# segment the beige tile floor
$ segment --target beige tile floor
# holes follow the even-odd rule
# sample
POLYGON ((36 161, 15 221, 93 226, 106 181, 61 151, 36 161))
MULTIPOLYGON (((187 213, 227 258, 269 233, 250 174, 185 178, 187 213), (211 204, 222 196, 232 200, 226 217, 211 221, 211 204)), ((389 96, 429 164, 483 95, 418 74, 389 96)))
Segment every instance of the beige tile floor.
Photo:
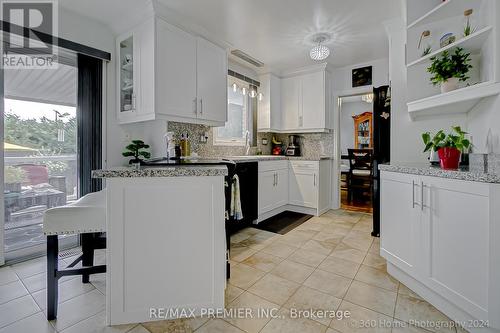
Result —
MULTIPOLYGON (((357 331, 374 332, 429 332, 408 326, 409 320, 449 321, 447 317, 386 273, 385 260, 379 256, 379 239, 370 236, 372 219, 370 215, 339 210, 329 212, 320 217, 314 217, 286 235, 279 235, 251 228, 246 229, 232 237, 232 274, 226 289, 226 308, 276 309, 280 316, 276 318, 259 318, 249 319, 239 318, 178 320, 110 327, 105 326, 105 299, 106 287, 103 273, 93 276, 90 284, 82 284, 79 276, 62 279, 60 283, 59 315, 57 321, 49 322, 45 319, 46 297, 45 285, 46 273, 45 257, 12 266, 0 268, 0 333, 15 332, 59 332, 70 333, 113 332, 147 333, 186 332, 299 332, 348 333, 357 331), (290 318, 290 311, 295 309, 334 310, 349 311, 351 317, 340 320, 328 318, 290 318), (369 320, 385 323, 385 327, 362 328, 369 320), (399 324, 397 328, 390 328, 395 324, 399 324)), ((104 262, 105 253, 101 251, 96 254, 96 262, 104 262)), ((440 329, 437 333, 451 329, 440 329)))

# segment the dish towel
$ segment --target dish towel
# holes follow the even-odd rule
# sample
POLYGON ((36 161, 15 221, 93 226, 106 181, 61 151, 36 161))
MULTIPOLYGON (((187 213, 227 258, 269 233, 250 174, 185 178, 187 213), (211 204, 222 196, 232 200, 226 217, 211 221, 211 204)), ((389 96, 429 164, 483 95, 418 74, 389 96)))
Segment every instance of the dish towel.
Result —
POLYGON ((232 180, 231 195, 231 201, 230 216, 234 218, 236 220, 241 220, 243 219, 243 215, 241 206, 240 193, 240 186, 239 179, 238 175, 234 175, 232 180))

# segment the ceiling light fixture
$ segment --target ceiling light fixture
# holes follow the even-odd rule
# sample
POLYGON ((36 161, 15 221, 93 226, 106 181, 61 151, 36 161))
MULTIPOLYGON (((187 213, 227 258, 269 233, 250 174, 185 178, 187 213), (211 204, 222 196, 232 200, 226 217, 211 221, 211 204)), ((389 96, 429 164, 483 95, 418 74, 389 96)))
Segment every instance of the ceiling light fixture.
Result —
POLYGON ((257 96, 257 92, 256 90, 252 88, 249 92, 249 96, 252 98, 258 97, 257 96))
POLYGON ((316 61, 320 61, 324 60, 329 57, 330 53, 330 49, 326 46, 325 47, 324 43, 330 40, 330 36, 328 34, 324 33, 320 33, 315 35, 312 37, 312 42, 316 44, 310 51, 310 58, 316 61))

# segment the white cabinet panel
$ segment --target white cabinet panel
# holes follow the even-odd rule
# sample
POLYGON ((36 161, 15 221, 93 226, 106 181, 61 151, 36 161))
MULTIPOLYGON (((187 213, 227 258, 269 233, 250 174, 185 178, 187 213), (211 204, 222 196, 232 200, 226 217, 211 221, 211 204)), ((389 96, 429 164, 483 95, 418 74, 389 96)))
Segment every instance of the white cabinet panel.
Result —
POLYGON ((301 94, 302 98, 301 103, 301 109, 299 113, 299 118, 300 126, 307 129, 321 129, 325 128, 325 112, 327 112, 325 105, 325 71, 312 73, 301 76, 301 94))
POLYGON ((265 132, 273 130, 279 131, 282 127, 281 120, 281 82, 280 78, 272 74, 266 74, 259 77, 260 85, 259 90, 263 95, 263 99, 258 101, 258 114, 257 121, 258 131, 265 132))
POLYGON ((258 214, 261 215, 275 209, 288 204, 288 161, 284 160, 285 161, 279 161, 259 162, 258 189, 258 214))
POLYGON ((429 282, 440 294, 457 302, 467 305, 467 310, 478 316, 482 315, 481 309, 488 309, 488 271, 489 249, 489 200, 482 190, 475 191, 473 186, 464 181, 460 188, 452 187, 449 181, 430 177, 423 178, 425 198, 425 219, 426 233, 424 239, 428 253, 429 260, 426 269, 429 278, 429 282))
POLYGON ((267 171, 263 172, 259 172, 258 179, 258 211, 259 215, 267 212, 277 208, 275 195, 276 175, 276 171, 267 171))
POLYGON ((381 182, 381 214, 382 218, 381 227, 381 251, 388 260, 409 272, 413 272, 416 263, 417 229, 420 219, 420 206, 418 193, 418 178, 407 175, 402 176, 398 174, 384 173, 381 182))
POLYGON ((288 169, 282 169, 277 171, 276 172, 276 185, 275 194, 277 208, 278 207, 288 204, 289 198, 289 178, 288 169))
POLYGON ((317 208, 317 200, 318 196, 317 185, 317 174, 314 170, 313 172, 307 171, 298 170, 290 171, 290 187, 289 192, 290 204, 300 206, 311 208, 317 208))
POLYGON ((157 50, 158 70, 156 79, 158 100, 157 107, 157 112, 165 115, 184 118, 196 118, 196 96, 197 98, 196 83, 197 76, 196 69, 196 37, 177 28, 161 20, 157 20, 157 50))
POLYGON ((107 179, 107 270, 106 274, 107 286, 107 323, 113 325, 151 321, 156 319, 149 316, 149 309, 161 307, 177 309, 193 309, 199 317, 201 310, 207 308, 220 308, 224 306, 225 270, 224 190, 223 177, 166 177, 160 178, 134 177, 107 179), (196 201, 196 210, 191 206, 196 201))
POLYGON ((290 182, 289 193, 289 200, 290 204, 300 206, 317 209, 318 207, 319 183, 319 162, 305 161, 291 161, 290 174, 289 178, 290 182))
POLYGON ((198 104, 198 119, 219 122, 224 124, 227 120, 227 55, 225 50, 213 44, 202 38, 198 38, 197 43, 197 88, 198 104))
POLYGON ((300 77, 292 77, 290 78, 286 78, 282 80, 281 94, 282 96, 282 130, 293 130, 299 128, 299 119, 300 97, 300 77))

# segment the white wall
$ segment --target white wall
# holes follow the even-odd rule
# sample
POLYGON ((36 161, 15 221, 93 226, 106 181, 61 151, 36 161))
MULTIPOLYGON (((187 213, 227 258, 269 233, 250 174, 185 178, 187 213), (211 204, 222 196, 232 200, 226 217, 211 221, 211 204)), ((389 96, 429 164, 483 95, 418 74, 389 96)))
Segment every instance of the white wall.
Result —
POLYGON ((353 95, 373 90, 371 87, 362 87, 352 88, 352 69, 359 68, 368 66, 372 66, 373 86, 377 87, 388 84, 389 80, 388 67, 388 59, 377 59, 365 63, 355 64, 340 68, 335 68, 333 71, 333 91, 340 96, 353 95))
POLYGON ((365 112, 373 112, 373 105, 362 101, 347 102, 343 101, 342 106, 340 112, 340 140, 341 154, 346 155, 348 153, 347 149, 357 148, 353 145, 355 144, 354 135, 354 121, 353 116, 361 114, 365 112))
POLYGON ((408 115, 407 102, 407 89, 406 91, 407 80, 405 60, 405 51, 406 35, 405 24, 402 19, 396 19, 391 21, 385 22, 386 28, 389 38, 390 51, 389 52, 389 69, 391 85, 391 150, 391 163, 420 162, 426 162, 428 154, 423 153, 423 144, 421 138, 422 133, 428 131, 435 132, 441 129, 450 129, 451 126, 459 125, 465 127, 466 121, 465 115, 451 115, 439 117, 435 116, 429 118, 412 121, 408 115))
POLYGON ((473 145, 473 152, 478 153, 495 153, 500 154, 500 96, 492 97, 483 100, 472 110, 468 113, 467 120, 467 130, 472 137, 473 145), (489 132, 490 134, 490 139, 488 140, 491 146, 487 148, 487 138, 489 132))

